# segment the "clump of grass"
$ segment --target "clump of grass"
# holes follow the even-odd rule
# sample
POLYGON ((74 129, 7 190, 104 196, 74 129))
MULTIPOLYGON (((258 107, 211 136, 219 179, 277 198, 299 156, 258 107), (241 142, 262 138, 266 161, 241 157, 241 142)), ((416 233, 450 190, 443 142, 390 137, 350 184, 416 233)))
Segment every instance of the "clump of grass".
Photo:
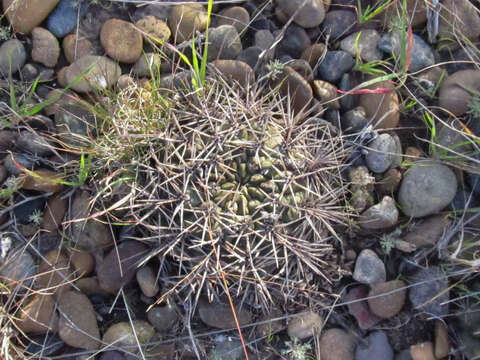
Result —
POLYGON ((142 229, 142 237, 152 242, 153 250, 149 258, 156 256, 175 260, 178 276, 172 280, 172 291, 185 290, 192 295, 202 289, 210 295, 229 293, 239 296, 255 295, 256 302, 265 307, 272 303, 274 293, 286 286, 289 290, 286 298, 302 293, 299 289, 317 289, 319 280, 327 283, 337 276, 336 245, 341 239, 334 230, 336 225, 348 225, 349 216, 342 204, 346 195, 340 171, 348 153, 341 137, 331 133, 330 128, 318 118, 312 117, 298 125, 276 89, 271 89, 257 85, 247 89, 230 83, 217 74, 206 78, 203 94, 199 95, 188 86, 170 91, 135 86, 122 92, 112 104, 110 121, 96 143, 97 164, 103 171, 98 175, 111 174, 109 181, 122 180, 125 198, 112 215, 135 223, 142 229))

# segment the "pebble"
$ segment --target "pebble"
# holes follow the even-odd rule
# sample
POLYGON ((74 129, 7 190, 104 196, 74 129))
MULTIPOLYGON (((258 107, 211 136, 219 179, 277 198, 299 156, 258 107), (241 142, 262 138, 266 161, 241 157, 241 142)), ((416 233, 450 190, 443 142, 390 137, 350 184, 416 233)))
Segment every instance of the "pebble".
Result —
POLYGON ((351 194, 350 202, 353 209, 359 213, 370 207, 374 205, 374 201, 375 201, 372 193, 368 191, 364 188, 359 188, 352 191, 351 194))
POLYGON ((132 72, 135 76, 140 77, 149 77, 147 78, 154 77, 160 72, 161 55, 157 53, 150 52, 144 54, 137 60, 132 68, 132 72))
POLYGON ((195 31, 204 32, 206 28, 208 19, 204 7, 200 4, 187 4, 183 5, 176 5, 172 7, 168 19, 168 27, 172 30, 174 42, 181 43, 192 38, 195 32, 195 31))
POLYGON ((389 196, 384 196, 380 202, 372 206, 366 210, 362 214, 362 221, 359 225, 364 229, 370 229, 377 230, 389 228, 395 225, 398 221, 399 216, 399 212, 397 208, 394 200, 389 196))
POLYGON ((72 253, 70 257, 71 264, 75 272, 76 278, 81 277, 82 278, 91 274, 95 266, 95 260, 93 256, 88 252, 80 250, 72 249, 72 253))
POLYGON ((332 10, 327 13, 324 21, 322 24, 322 28, 325 33, 330 35, 333 40, 337 39, 342 36, 346 35, 354 29, 357 21, 357 16, 353 11, 342 9, 337 10, 332 10))
POLYGON ((0 47, 0 75, 7 77, 9 73, 14 74, 19 71, 24 65, 26 61, 27 55, 24 45, 17 39, 11 39, 4 42, 0 47))
POLYGON ((39 26, 56 6, 59 0, 33 0, 18 2, 18 0, 3 0, 2 2, 5 13, 15 31, 24 34, 28 34, 34 27, 39 26))
POLYGON ((160 288, 155 274, 151 267, 147 265, 138 269, 136 273, 136 279, 139 285, 141 290, 145 296, 149 297, 153 297, 159 292, 160 288))
MULTIPOLYGON (((227 305, 216 303, 210 303, 206 301, 200 301, 198 307, 198 312, 201 319, 206 325, 216 328, 223 329, 231 329, 236 328, 236 323, 231 309, 229 305, 227 305)), ((235 311, 238 322, 241 327, 252 323, 252 314, 247 309, 236 307, 235 311)))
POLYGON ((242 7, 238 6, 233 6, 223 10, 218 13, 218 26, 225 25, 233 25, 239 34, 243 32, 246 29, 250 22, 250 15, 247 10, 242 7))
POLYGON ((218 337, 215 342, 215 348, 211 352, 208 358, 210 360, 215 360, 219 359, 226 360, 239 360, 244 358, 244 354, 242 344, 239 340, 235 340, 229 337, 218 337))
POLYGON ((69 281, 72 280, 72 272, 70 268, 70 264, 69 259, 65 253, 61 250, 55 249, 44 255, 44 260, 40 262, 38 270, 38 275, 36 279, 36 284, 38 289, 47 289, 58 297, 62 297, 64 292, 70 287, 69 281))
POLYGON ((350 54, 356 58, 358 57, 367 62, 371 61, 380 60, 382 57, 382 53, 378 50, 377 45, 380 39, 380 34, 376 30, 372 29, 365 29, 358 32, 354 33, 343 39, 340 43, 340 48, 350 54))
POLYGON ((399 189, 398 199, 402 212, 406 215, 412 217, 421 217, 437 213, 447 206, 454 199, 457 189, 457 180, 453 171, 448 167, 442 164, 429 161, 419 161, 412 164, 405 174, 399 189))
POLYGON ((51 356, 57 354, 64 346, 63 341, 55 334, 48 333, 44 335, 32 336, 28 337, 30 341, 26 348, 26 352, 36 358, 40 356, 51 356))
MULTIPOLYGON (((419 28, 424 26, 427 20, 427 7, 424 2, 420 2, 416 0, 407 0, 406 3, 407 16, 409 23, 414 29, 419 28)), ((388 28, 388 26, 391 20, 396 18, 402 11, 403 3, 394 2, 391 6, 387 6, 381 14, 383 17, 383 22, 384 28, 388 28)))
POLYGON ((89 350, 97 350, 100 346, 100 334, 94 309, 92 304, 86 295, 76 291, 68 291, 59 298, 58 305, 61 312, 59 323, 59 336, 65 343, 73 347, 89 350))
POLYGON ((222 25, 215 28, 209 29, 209 37, 208 58, 210 62, 217 59, 227 59, 233 60, 241 53, 242 49, 242 44, 238 33, 235 27, 231 25, 222 25))
POLYGON ((412 360, 410 349, 406 349, 401 351, 395 356, 395 360, 412 360))
POLYGON ((438 359, 446 358, 450 352, 450 344, 448 334, 448 330, 444 322, 440 320, 435 320, 434 340, 435 347, 434 348, 435 357, 438 359))
MULTIPOLYGON (((311 45, 311 41, 308 35, 305 30, 301 27, 295 24, 290 24, 285 31, 285 35, 277 46, 277 54, 282 55, 288 55, 295 59, 300 57, 303 52, 311 45)), ((276 34, 274 32, 274 37, 276 34)))
POLYGON ((336 109, 340 109, 340 104, 338 99, 339 95, 337 89, 334 85, 324 81, 320 80, 313 80, 313 89, 316 96, 321 102, 321 104, 326 106, 327 108, 336 109))
POLYGON ((294 59, 288 62, 288 66, 293 69, 303 77, 306 81, 310 83, 313 82, 314 78, 313 71, 311 67, 307 61, 302 59, 294 59))
POLYGON ((25 130, 21 131, 17 138, 16 145, 18 148, 28 153, 33 154, 39 156, 47 156, 52 154, 52 145, 48 142, 44 136, 38 134, 36 131, 25 130))
POLYGON ((312 89, 310 85, 302 76, 289 66, 286 66, 283 71, 283 73, 278 79, 284 79, 281 84, 280 89, 280 93, 284 96, 289 96, 292 108, 296 115, 307 109, 307 107, 311 104, 313 97, 313 93, 312 89))
POLYGON ((359 131, 363 129, 368 124, 369 120, 367 119, 367 115, 365 110, 363 107, 359 106, 342 114, 341 119, 341 124, 343 130, 350 133, 354 133, 359 131))
POLYGON ((112 325, 108 328, 103 337, 103 342, 107 344, 111 344, 117 347, 123 348, 138 347, 137 339, 140 344, 144 344, 150 341, 155 334, 155 330, 148 322, 141 320, 133 320, 131 323, 127 322, 120 322, 112 325))
POLYGON ((67 60, 70 64, 74 62, 78 59, 84 56, 91 54, 93 51, 93 46, 90 40, 87 39, 87 38, 75 35, 74 33, 69 35, 65 36, 62 42, 62 46, 64 54, 67 60))
POLYGON ((353 275, 353 279, 363 284, 372 285, 379 283, 382 283, 386 281, 386 271, 385 266, 383 262, 378 256, 375 252, 369 249, 365 249, 361 251, 356 260, 355 267, 353 275))
POLYGON ((57 37, 61 38, 65 36, 73 30, 74 30, 77 25, 78 20, 78 16, 82 17, 86 14, 88 6, 86 2, 80 2, 76 0, 60 0, 58 4, 48 17, 46 21, 47 27, 50 32, 57 37))
MULTIPOLYGON (((30 199, 26 202, 16 206, 13 212, 15 219, 18 223, 26 225, 32 223, 31 216, 35 213, 40 213, 43 211, 45 204, 45 198, 37 198, 35 199, 30 199)), ((21 200, 24 200, 27 194, 22 194, 21 200)))
POLYGON ((449 283, 447 278, 439 267, 435 266, 431 266, 427 268, 419 270, 412 278, 411 285, 412 285, 409 291, 409 299, 416 311, 421 311, 433 316, 441 318, 448 314, 448 309, 449 291, 448 289, 449 283))
POLYGON ((338 328, 330 329, 323 333, 320 339, 320 356, 322 360, 353 360, 355 351, 356 342, 354 337, 343 330, 338 328))
POLYGON ((442 159, 442 156, 448 155, 453 156, 459 156, 463 155, 467 156, 471 156, 475 154, 475 150, 472 142, 466 134, 459 123, 455 121, 453 121, 446 124, 441 124, 436 129, 437 135, 436 135, 434 147, 436 148, 432 153, 432 157, 442 159))
POLYGON ((58 316, 55 311, 55 301, 52 295, 42 295, 38 294, 33 296, 33 299, 20 309, 16 323, 20 330, 26 333, 38 334, 44 334, 48 332, 56 332, 58 324, 58 316))
POLYGON ((138 263, 141 261, 148 251, 148 247, 144 244, 138 241, 124 241, 118 245, 116 249, 112 249, 106 256, 100 264, 97 264, 97 276, 102 289, 110 293, 115 294, 121 287, 126 285, 134 279, 138 263))
POLYGON ((377 173, 384 173, 392 165, 396 151, 396 144, 394 139, 391 135, 387 133, 383 133, 374 139, 368 146, 368 152, 365 157, 366 163, 368 167, 372 172, 377 173))
POLYGON ((212 63, 216 69, 224 76, 238 82, 241 86, 245 87, 254 83, 255 81, 255 74, 251 67, 247 63, 237 60, 216 60, 212 63))
POLYGON ((163 45, 163 43, 169 40, 171 36, 171 31, 166 22, 163 21, 154 16, 147 16, 135 22, 135 26, 141 30, 144 40, 151 40, 154 44, 159 45, 163 45))
POLYGON ((469 89, 476 92, 480 91, 480 71, 476 70, 462 70, 454 73, 449 76, 442 83, 439 90, 439 106, 456 116, 460 116, 466 113, 469 109, 470 104, 472 100, 472 95, 465 89, 469 89))
POLYGON ((254 37, 254 45, 259 48, 263 50, 267 50, 271 48, 271 47, 274 43, 275 39, 272 33, 268 30, 260 30, 255 32, 254 37))
MULTIPOLYGON (((9 288, 12 289, 16 287, 20 288, 23 287, 27 288, 31 286, 32 278, 36 273, 36 264, 31 254, 23 249, 18 249, 16 250, 11 250, 5 259, 2 259, 0 270, 0 276, 1 282, 9 288)), ((2 240, 4 239, 5 235, 3 235, 2 240)))
POLYGON ((56 193, 62 191, 65 186, 58 181, 61 180, 61 174, 48 170, 36 170, 32 173, 36 176, 31 175, 27 175, 24 179, 22 186, 23 189, 28 190, 32 190, 42 192, 51 192, 56 193))
POLYGON ((294 316, 290 318, 288 323, 287 332, 290 338, 296 338, 302 340, 320 333, 323 326, 323 320, 320 315, 312 311, 308 311, 294 316))
POLYGON ((355 360, 369 360, 376 359, 389 360, 393 360, 394 354, 391 345, 389 344, 387 336, 384 331, 375 331, 371 333, 365 338, 361 340, 358 344, 356 348, 355 355, 355 360))
POLYGON ((108 56, 115 60, 125 63, 135 63, 141 56, 143 48, 143 39, 142 35, 135 27, 132 23, 119 19, 114 18, 106 21, 102 26, 100 34, 100 40, 103 47, 108 56))
POLYGON ((444 233, 446 229, 451 223, 447 216, 441 215, 437 215, 426 218, 422 221, 418 222, 412 227, 410 227, 408 232, 403 239, 408 242, 413 244, 418 247, 431 246, 435 246, 440 239, 444 233))
POLYGON ((402 179, 402 174, 399 170, 394 168, 390 168, 383 176, 381 180, 376 184, 376 191, 379 196, 383 196, 390 195, 393 199, 393 194, 397 191, 402 179))
POLYGON ((304 28, 310 28, 315 27, 321 24, 325 17, 325 10, 324 5, 322 0, 277 0, 276 4, 289 18, 294 16, 293 21, 300 26, 304 28))
POLYGON ((460 46, 457 42, 456 38, 465 39, 466 43, 477 39, 480 35, 480 17, 478 13, 478 9, 469 0, 445 0, 442 4, 439 13, 438 33, 437 38, 440 40, 438 46, 440 50, 450 50, 460 46))
MULTIPOLYGON (((424 68, 431 66, 435 64, 435 58, 434 53, 430 45, 425 42, 420 36, 413 34, 413 39, 410 64, 408 70, 410 72, 417 72, 424 68)), ((391 34, 384 34, 378 43, 378 48, 385 52, 398 58, 400 57, 401 51, 401 36, 398 32, 391 34)))
POLYGON ((153 327, 159 332, 168 332, 179 320, 177 310, 175 306, 170 304, 163 306, 156 306, 152 308, 147 312, 147 316, 148 320, 153 327))
POLYGON ((60 54, 60 47, 59 43, 57 39, 51 32, 46 29, 39 27, 35 27, 31 33, 33 44, 31 55, 33 60, 47 67, 51 68, 55 67, 58 61, 60 54))
POLYGON ((101 356, 100 359, 101 360, 130 360, 125 357, 124 354, 118 351, 104 351, 101 356))
MULTIPOLYGON (((345 111, 351 110, 355 107, 356 99, 356 95, 352 95, 342 94, 339 100, 341 106, 344 112, 345 111)), ((345 92, 352 90, 353 86, 353 78, 349 73, 345 73, 342 77, 339 84, 339 89, 345 92)))
POLYGON ((406 284, 400 280, 393 280, 387 282, 379 283, 373 285, 368 295, 368 303, 372 313, 381 318, 388 319, 398 314, 402 309, 405 303, 407 291, 405 290, 406 284))
POLYGON ((94 91, 97 89, 103 89, 111 87, 116 84, 117 81, 121 74, 121 69, 119 65, 113 61, 103 56, 87 55, 77 60, 68 67, 65 72, 65 79, 68 84, 72 84, 72 89, 81 93, 86 93, 94 91))
MULTIPOLYGON (((243 62, 249 65, 252 69, 256 68, 258 63, 260 59, 260 55, 265 51, 260 48, 256 46, 252 46, 242 50, 242 51, 238 56, 236 60, 239 61, 243 62)), ((263 59, 266 60, 265 56, 263 59)))
POLYGON ((326 47, 324 44, 320 43, 314 43, 303 51, 300 58, 309 62, 310 66, 312 69, 316 69, 319 61, 323 56, 326 52, 326 47))
POLYGON ((365 110, 367 114, 367 118, 371 119, 372 122, 375 129, 393 129, 397 127, 400 118, 399 99, 392 82, 388 81, 381 81, 366 87, 366 89, 373 90, 383 88, 390 91, 386 93, 362 94, 359 97, 359 106, 362 106, 365 110))
POLYGON ((412 359, 413 360, 435 360, 437 359, 434 354, 433 345, 431 342, 425 342, 410 346, 410 351, 412 359))
POLYGON ((353 68, 355 61, 351 55, 344 51, 328 51, 325 56, 323 60, 318 67, 318 75, 321 79, 331 83, 336 83, 342 78, 343 74, 349 71, 353 68))
POLYGON ((382 318, 380 318, 371 312, 366 299, 368 295, 368 287, 363 285, 352 288, 348 293, 345 299, 346 304, 347 302, 348 311, 357 321, 359 328, 363 330, 367 330, 371 328, 380 322, 382 318))

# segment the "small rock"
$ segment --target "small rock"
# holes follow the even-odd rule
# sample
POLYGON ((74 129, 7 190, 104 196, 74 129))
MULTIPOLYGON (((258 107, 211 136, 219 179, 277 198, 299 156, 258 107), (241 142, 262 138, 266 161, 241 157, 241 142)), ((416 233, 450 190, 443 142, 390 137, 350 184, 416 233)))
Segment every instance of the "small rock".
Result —
POLYGON ((142 54, 143 46, 143 40, 142 35, 135 27, 132 23, 123 20, 112 18, 114 19, 107 20, 102 26, 100 37, 101 44, 108 55, 115 60, 125 63, 135 63, 142 54))
POLYGON ((285 328, 283 319, 283 314, 281 310, 277 308, 273 308, 270 312, 261 316, 258 321, 259 324, 256 326, 255 333, 260 337, 268 337, 281 331, 285 328))
POLYGON ((353 360, 354 356, 356 343, 355 338, 342 329, 334 328, 328 330, 322 334, 320 341, 320 356, 322 360, 353 360))
POLYGON ((109 294, 102 289, 101 288, 99 284, 98 279, 95 277, 86 277, 88 278, 84 278, 78 279, 75 283, 75 284, 79 289, 81 292, 88 296, 95 295, 109 296, 111 294, 109 294))
POLYGON ((244 354, 242 344, 239 340, 235 340, 229 337, 218 337, 215 342, 215 348, 211 352, 208 358, 210 360, 215 360, 219 359, 226 360, 239 360, 243 358, 244 354))
POLYGON ((72 31, 77 26, 78 16, 82 17, 86 14, 88 6, 86 2, 79 2, 75 0, 60 0, 58 4, 52 12, 48 17, 46 22, 48 30, 54 35, 59 38, 63 37, 72 31))
POLYGON ((90 40, 87 39, 87 38, 75 35, 76 34, 72 34, 65 36, 62 42, 62 47, 66 58, 69 63, 73 63, 78 59, 84 56, 89 55, 93 52, 93 46, 90 40))
POLYGON ((265 51, 256 46, 252 46, 242 50, 242 51, 238 56, 236 60, 239 61, 243 62, 249 65, 252 69, 256 68, 258 63, 260 59, 260 55, 265 51))
POLYGON ((138 59, 132 68, 132 73, 138 77, 149 77, 156 76, 160 70, 161 58, 160 54, 156 53, 145 53, 138 59))
POLYGON ((147 318, 150 323, 157 331, 162 332, 168 332, 179 320, 176 307, 170 304, 165 306, 157 306, 150 309, 147 313, 147 318))
POLYGON ((249 25, 250 21, 250 16, 247 10, 242 7, 238 6, 233 6, 223 10, 219 12, 218 17, 219 17, 218 22, 218 26, 225 25, 230 25, 234 26, 239 34, 243 32, 245 28, 249 25))
MULTIPOLYGON (((414 29, 419 28, 424 26, 427 20, 427 5, 423 2, 419 2, 416 0, 407 0, 406 3, 407 16, 409 23, 414 29)), ((403 14, 403 3, 394 2, 392 6, 388 6, 380 13, 383 17, 383 22, 384 28, 388 28, 392 20, 396 19, 399 14, 403 14)))
POLYGON ((313 80, 313 89, 317 98, 322 102, 320 103, 328 108, 335 109, 340 109, 340 105, 338 99, 339 95, 335 86, 327 82, 320 80, 313 80))
POLYGON ((382 58, 381 52, 377 49, 377 45, 380 39, 380 34, 376 30, 372 29, 365 29, 358 32, 354 33, 350 35, 344 39, 340 42, 340 48, 345 51, 346 51, 354 57, 359 57, 367 62, 372 61, 378 60, 382 58))
POLYGON ((311 87, 307 81, 303 77, 290 67, 286 66, 284 69, 283 73, 279 78, 284 80, 281 85, 280 89, 280 93, 284 96, 289 96, 292 108, 296 114, 306 110, 311 103, 313 98, 313 92, 311 87))
POLYGON ((39 334, 44 334, 48 332, 56 332, 58 324, 58 316, 55 311, 55 301, 51 295, 44 295, 36 294, 33 298, 27 305, 20 309, 19 317, 16 323, 20 330, 26 333, 39 334))
POLYGON ((118 245, 116 249, 112 249, 103 260, 104 261, 97 265, 97 275, 101 288, 108 292, 114 294, 123 286, 128 284, 134 279, 136 270, 138 264, 146 254, 149 248, 144 244, 138 241, 125 241, 118 245))
POLYGON ((295 316, 290 319, 288 324, 287 331, 290 338, 296 338, 302 340, 320 333, 323 326, 323 319, 317 313, 310 311, 295 316))
POLYGON ((355 360, 369 360, 376 359, 389 360, 393 360, 394 354, 392 349, 389 343, 385 332, 381 331, 374 331, 369 335, 358 343, 355 353, 355 360))
POLYGON ((301 55, 301 59, 308 61, 312 69, 316 69, 319 61, 323 57, 327 50, 325 45, 321 43, 314 43, 303 51, 301 55))
POLYGON ((114 346, 131 350, 129 347, 134 347, 138 346, 137 339, 140 344, 148 343, 155 333, 155 329, 147 322, 142 320, 133 320, 132 323, 126 322, 120 322, 110 326, 105 333, 103 337, 103 342, 107 344, 112 344, 114 346))
POLYGON ((32 35, 33 46, 31 55, 33 60, 46 66, 52 68, 56 66, 58 59, 60 55, 60 47, 57 39, 52 33, 45 29, 40 27, 35 27, 32 31, 31 35, 32 35))
POLYGON ((106 352, 102 352, 102 354, 100 358, 100 360, 130 360, 125 357, 124 354, 118 351, 104 351, 106 352))
POLYGON ((355 27, 357 20, 356 14, 352 11, 345 9, 339 10, 332 10, 327 13, 324 21, 322 24, 322 28, 326 34, 330 35, 330 37, 334 40, 351 32, 355 27))
POLYGON ((64 346, 64 342, 55 334, 48 333, 44 335, 32 336, 29 337, 30 342, 26 348, 26 353, 33 356, 34 358, 38 358, 40 356, 51 356, 57 354, 64 346))
MULTIPOLYGON (((419 36, 413 33, 413 38, 411 54, 411 59, 408 71, 413 72, 417 72, 424 68, 431 66, 435 64, 435 59, 433 51, 429 44, 428 44, 419 36)), ((378 44, 378 48, 387 53, 399 58, 401 53, 401 34, 397 32, 383 35, 378 44)))
POLYGON ((130 87, 135 85, 135 81, 130 75, 124 74, 119 77, 119 78, 116 85, 119 90, 124 90, 130 87))
MULTIPOLYGON (((308 61, 301 59, 294 59, 288 62, 288 66, 295 70, 298 73, 309 83, 313 82, 314 78, 313 71, 308 62, 308 61)), ((336 87, 335 90, 336 92, 336 87)))
POLYGON ((391 281, 385 282, 373 285, 368 295, 368 302, 371 312, 382 318, 387 319, 397 315, 402 309, 405 303, 407 290, 405 289, 406 285, 402 280, 393 280, 391 281))
POLYGON ((371 192, 364 188, 359 188, 351 191, 351 194, 350 203, 353 209, 359 213, 363 212, 365 209, 369 208, 374 205, 374 198, 371 192))
MULTIPOLYGON (((198 306, 198 310, 201 320, 207 325, 215 328, 224 329, 231 329, 236 328, 236 323, 231 309, 229 305, 214 303, 210 303, 206 301, 201 301, 198 306)), ((240 326, 246 325, 252 323, 252 316, 250 312, 244 308, 235 308, 236 317, 240 326)))
POLYGON ((368 167, 372 172, 377 173, 382 173, 386 171, 392 164, 396 151, 396 146, 394 138, 390 134, 384 133, 377 137, 369 144, 368 149, 368 153, 365 157, 366 162, 368 167))
POLYGON ((395 360, 412 360, 410 349, 406 349, 401 351, 395 356, 395 360))
POLYGON ((24 34, 28 34, 35 27, 42 23, 43 21, 56 6, 59 0, 28 0, 20 2, 17 0, 3 0, 3 8, 7 17, 15 31, 24 34))
MULTIPOLYGON (((295 24, 290 24, 285 31, 285 35, 277 46, 277 54, 284 55, 288 55, 294 58, 299 58, 302 53, 311 45, 311 41, 306 31, 301 27, 295 24)), ((276 35, 276 33, 273 34, 276 35)))
POLYGON ((254 45, 259 48, 263 50, 267 50, 271 48, 274 43, 275 39, 272 33, 268 30, 260 30, 255 32, 254 37, 254 45))
POLYGON ((409 291, 409 299, 415 309, 436 317, 445 317, 448 313, 448 308, 449 292, 448 288, 449 284, 448 280, 439 267, 435 266, 431 266, 417 272, 412 278, 411 285, 412 285, 409 291))
POLYGON ((311 28, 320 25, 323 21, 325 17, 325 9, 324 4, 322 0, 277 0, 276 4, 289 18, 294 16, 293 20, 297 24, 304 28, 311 28))
POLYGON ((394 168, 390 168, 383 176, 383 177, 376 185, 376 190, 379 196, 383 196, 390 195, 393 199, 393 194, 397 191, 402 179, 402 174, 399 170, 394 168))
POLYGON ((400 118, 399 103, 399 99, 392 83, 388 81, 383 81, 371 85, 365 88, 371 90, 375 90, 380 88, 384 88, 389 92, 383 93, 361 94, 359 97, 359 106, 362 106, 366 110, 367 118, 371 119, 373 125, 375 129, 393 129, 397 127, 400 118))
MULTIPOLYGON (((35 262, 31 254, 23 249, 18 249, 16 250, 11 250, 6 259, 2 259, 0 270, 0 275, 1 283, 12 289, 16 287, 20 288, 22 287, 29 288, 32 282, 32 278, 36 272, 36 267, 35 262)), ((13 239, 8 235, 2 235, 2 241, 6 238, 13 239)))
POLYGON ((235 27, 231 25, 222 25, 220 26, 209 30, 209 40, 208 57, 209 61, 220 59, 232 60, 236 58, 242 50, 242 46, 239 35, 235 27))
POLYGON ((362 221, 360 224, 361 227, 365 229, 384 229, 389 228, 395 225, 398 221, 399 213, 394 200, 388 196, 384 196, 381 202, 369 208, 362 213, 362 221))
POLYGON ((212 64, 222 75, 233 80, 238 82, 241 86, 246 87, 254 83, 255 81, 255 74, 251 67, 247 64, 241 61, 235 60, 215 60, 212 64))
POLYGON ((68 84, 72 84, 72 89, 78 92, 85 93, 94 91, 97 89, 103 89, 111 87, 116 84, 117 81, 121 74, 121 69, 119 65, 106 57, 101 56, 87 55, 77 60, 66 69, 65 74, 65 79, 68 84), (79 81, 78 78, 82 78, 79 81))
POLYGON ((135 23, 136 27, 137 27, 144 33, 143 36, 144 40, 152 40, 152 42, 158 45, 162 45, 162 43, 168 41, 171 35, 171 31, 167 24, 163 21, 154 16, 146 16, 135 23))
POLYGON ((64 187, 60 182, 61 178, 59 174, 49 170, 37 170, 26 176, 21 187, 26 190, 32 190, 42 192, 52 192, 54 193, 62 191, 64 187))
POLYGON ((141 290, 145 296, 150 297, 154 297, 160 290, 155 273, 153 271, 150 266, 143 266, 137 270, 136 274, 136 278, 141 290))
POLYGON ((168 20, 169 27, 173 34, 174 42, 181 43, 192 38, 196 31, 204 32, 207 26, 208 18, 204 8, 201 4, 186 4, 184 5, 176 5, 172 7, 168 20))
POLYGON ((41 227, 42 229, 53 232, 57 230, 60 226, 65 215, 67 208, 67 199, 63 199, 61 194, 56 194, 48 198, 46 207, 43 216, 41 227))
POLYGON ((435 246, 436 244, 444 233, 447 226, 449 226, 451 222, 447 216, 438 215, 429 217, 422 221, 415 224, 405 236, 405 241, 412 243, 418 247, 429 246, 435 246))
POLYGON ((369 120, 368 120, 366 112, 363 107, 360 106, 346 112, 342 115, 341 120, 342 129, 347 132, 352 133, 358 132, 368 125, 369 120))
POLYGON ((410 349, 412 360, 436 360, 436 358, 433 352, 433 346, 431 342, 425 342, 414 345, 411 346, 410 349))
POLYGON ((440 320, 435 320, 435 329, 434 333, 435 339, 434 343, 435 345, 434 350, 435 356, 438 360, 448 356, 450 352, 450 347, 447 328, 444 322, 440 320))
POLYGON ((456 72, 449 76, 447 78, 440 87, 439 94, 439 106, 456 116, 460 116, 466 113, 469 109, 470 104, 472 101, 472 96, 469 91, 477 92, 480 91, 480 71, 476 70, 462 70, 456 72))
POLYGON ((70 258, 72 266, 75 271, 76 277, 84 277, 89 275, 93 271, 95 264, 95 260, 93 256, 89 253, 85 251, 73 249, 72 254, 70 258))
POLYGON ((0 75, 6 77, 10 74, 14 74, 19 71, 24 65, 26 61, 27 55, 24 45, 17 39, 11 39, 4 42, 0 47, 0 75))
POLYGON ((45 137, 38 134, 37 132, 25 130, 26 131, 21 131, 17 139, 16 146, 20 149, 31 154, 39 156, 46 156, 52 154, 52 145, 47 141, 45 137))
POLYGON ((318 67, 318 71, 319 77, 323 80, 333 83, 338 82, 342 78, 343 74, 351 70, 354 65, 355 61, 351 55, 344 51, 328 51, 325 56, 323 60, 318 67))
POLYGON ((416 161, 408 170, 404 175, 399 191, 398 200, 403 213, 408 216, 415 217, 421 217, 437 213, 447 206, 454 199, 457 189, 457 180, 453 171, 448 167, 442 164, 429 161, 416 161))
POLYGON ((42 289, 47 289, 59 297, 62 297, 64 292, 71 287, 69 283, 72 278, 72 272, 70 268, 69 259, 65 253, 61 250, 55 249, 44 255, 44 259, 40 262, 38 274, 36 281, 37 288, 42 289))
MULTIPOLYGON (((348 94, 341 94, 341 96, 339 100, 341 108, 344 110, 342 111, 348 111, 354 109, 356 101, 356 95, 348 94)), ((353 78, 349 73, 345 73, 342 77, 339 84, 339 89, 343 91, 343 92, 347 92, 351 90, 354 87, 353 82, 353 78)))
POLYGON ((373 285, 377 283, 382 283, 386 281, 386 272, 385 265, 375 252, 369 249, 365 249, 360 252, 357 258, 355 265, 355 269, 353 275, 353 279, 361 283, 369 285, 373 285))
POLYGON ((347 303, 348 311, 357 321, 359 328, 363 330, 367 330, 371 328, 377 324, 382 320, 377 316, 371 312, 366 299, 368 295, 368 287, 363 285, 361 286, 356 286, 350 290, 345 298, 345 302, 347 303))
POLYGON ((73 347, 90 350, 97 350, 100 346, 100 334, 94 309, 92 304, 86 295, 76 291, 68 291, 60 297, 58 304, 61 314, 59 322, 59 336, 65 343, 73 347))

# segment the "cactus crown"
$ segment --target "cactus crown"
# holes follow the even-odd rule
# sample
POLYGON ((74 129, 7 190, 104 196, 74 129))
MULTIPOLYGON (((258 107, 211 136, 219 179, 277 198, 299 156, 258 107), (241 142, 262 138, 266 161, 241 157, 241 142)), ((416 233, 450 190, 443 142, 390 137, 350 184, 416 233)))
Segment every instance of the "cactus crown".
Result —
MULTIPOLYGON (((347 153, 341 138, 332 132, 332 127, 314 115, 300 124, 275 89, 260 88, 258 84, 246 90, 219 77, 209 78, 203 96, 182 89, 162 94, 162 101, 154 100, 158 120, 142 130, 149 133, 138 136, 139 130, 130 127, 146 113, 145 106, 138 106, 138 100, 129 102, 134 105, 114 108, 114 121, 119 122, 115 128, 122 129, 125 149, 138 158, 127 165, 121 156, 117 156, 117 161, 109 164, 110 171, 130 169, 133 176, 122 185, 128 185, 132 197, 130 211, 154 243, 151 255, 176 260, 177 265, 173 290, 186 289, 196 293, 201 288, 211 294, 221 294, 227 285, 231 294, 239 295, 255 294, 254 301, 267 306, 273 299, 274 293, 292 295, 306 288, 318 288, 318 279, 329 283, 338 273, 335 225, 348 223, 348 217, 342 205, 345 195, 340 170, 347 153)), ((139 95, 137 87, 137 97, 150 99, 159 94, 139 95)), ((128 98, 132 98, 132 89, 128 89, 128 98)))

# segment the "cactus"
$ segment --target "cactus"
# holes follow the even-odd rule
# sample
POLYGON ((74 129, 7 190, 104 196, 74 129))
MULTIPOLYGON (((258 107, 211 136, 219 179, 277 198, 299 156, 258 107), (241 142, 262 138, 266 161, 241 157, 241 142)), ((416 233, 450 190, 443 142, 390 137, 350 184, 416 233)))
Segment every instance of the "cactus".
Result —
POLYGON ((157 256, 176 260, 178 280, 171 290, 188 289, 195 292, 202 288, 210 294, 221 294, 228 287, 231 294, 244 295, 253 292, 255 301, 265 305, 272 301, 273 291, 290 296, 304 289, 318 289, 318 280, 328 283, 338 277, 338 259, 339 237, 334 230, 336 225, 348 224, 349 218, 342 203, 346 196, 340 170, 347 153, 343 140, 328 123, 313 115, 299 123, 276 89, 262 88, 258 85, 245 90, 219 77, 207 78, 204 94, 200 96, 186 88, 161 94, 161 101, 151 100, 159 96, 158 91, 150 89, 148 96, 139 94, 145 89, 128 89, 125 99, 137 96, 138 101, 125 101, 114 106, 112 118, 123 137, 110 133, 98 149, 111 149, 113 140, 120 152, 108 156, 108 163, 103 163, 110 173, 129 171, 132 175, 123 184, 130 188, 123 194, 130 194, 130 213, 153 243, 150 258, 157 256), (147 113, 156 113, 156 120, 138 121, 147 113), (155 111, 145 111, 146 101, 155 107, 155 111), (142 125, 142 129, 135 128, 135 122, 142 125), (125 161, 133 156, 133 161, 125 161))

